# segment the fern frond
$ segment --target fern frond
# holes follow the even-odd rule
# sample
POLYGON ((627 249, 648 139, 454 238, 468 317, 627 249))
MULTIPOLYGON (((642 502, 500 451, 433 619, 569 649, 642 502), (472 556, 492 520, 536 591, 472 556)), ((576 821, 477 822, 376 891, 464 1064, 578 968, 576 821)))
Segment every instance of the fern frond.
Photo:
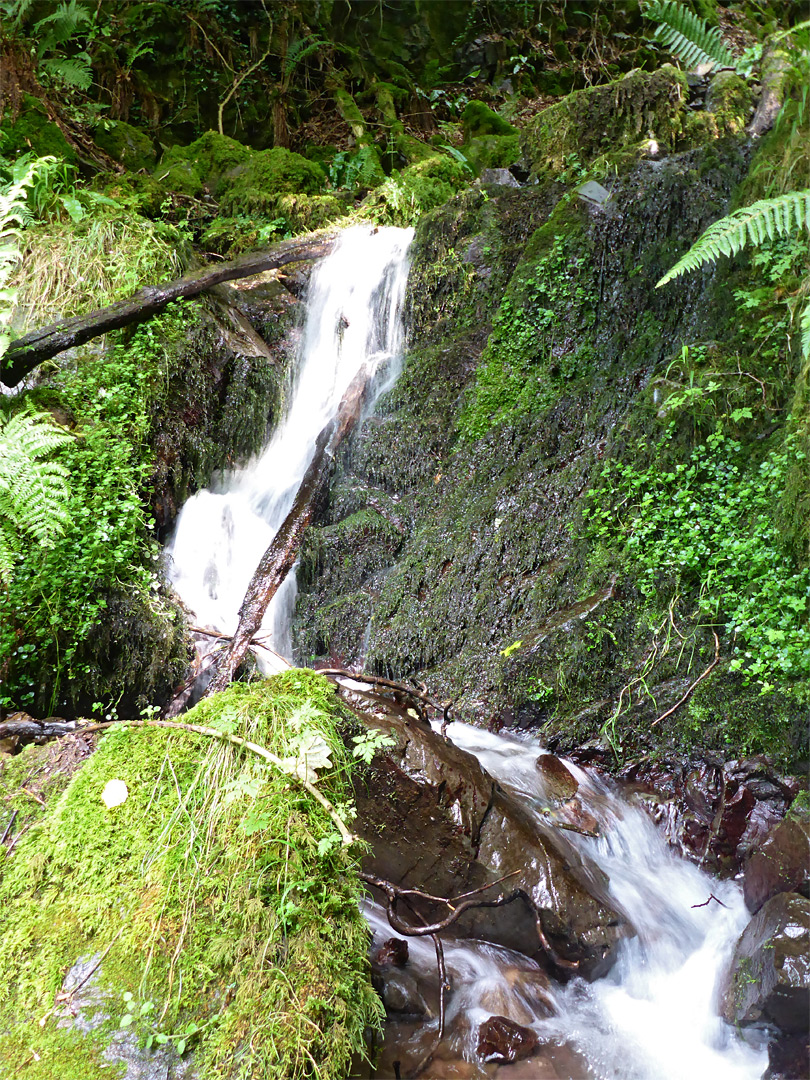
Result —
POLYGON ((799 318, 800 336, 800 341, 803 359, 810 362, 810 298, 805 303, 799 318))
POLYGON ((671 53, 691 68, 710 63, 712 69, 723 66, 734 67, 734 57, 724 42, 717 27, 709 29, 705 21, 676 0, 653 0, 643 8, 645 16, 659 23, 654 35, 671 53))
POLYGON ((70 86, 86 91, 92 84, 92 72, 88 58, 85 53, 72 58, 64 57, 43 60, 40 66, 42 70, 52 77, 70 86))
POLYGON ((810 189, 789 193, 770 199, 760 200, 747 207, 739 209, 710 225, 684 256, 661 279, 655 287, 660 287, 677 277, 689 272, 708 262, 714 262, 722 255, 730 256, 736 254, 748 244, 758 246, 768 240, 798 232, 803 228, 810 228, 810 189))
POLYGON ((68 523, 67 502, 69 491, 67 483, 68 474, 66 467, 48 458, 73 438, 67 431, 54 426, 47 414, 20 413, 7 420, 0 417, 0 580, 8 580, 21 535, 26 535, 44 545, 50 545, 68 523))

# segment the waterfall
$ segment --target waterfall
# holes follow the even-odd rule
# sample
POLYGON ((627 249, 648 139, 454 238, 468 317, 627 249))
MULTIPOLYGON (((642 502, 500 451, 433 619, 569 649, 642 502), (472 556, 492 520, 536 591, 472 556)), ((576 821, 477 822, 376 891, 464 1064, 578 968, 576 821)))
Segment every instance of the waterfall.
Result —
MULTIPOLYGON (((290 509, 305 471, 312 459, 318 434, 336 413, 342 396, 355 376, 365 365, 382 373, 377 394, 390 387, 397 376, 402 340, 401 310, 408 273, 408 252, 413 229, 355 227, 343 231, 332 253, 313 270, 300 348, 287 396, 285 415, 264 451, 243 468, 226 474, 216 489, 201 490, 185 503, 168 547, 170 580, 180 597, 202 626, 229 635, 236 629, 240 604, 255 568, 290 509)), ((290 623, 295 600, 295 574, 290 574, 268 609, 262 626, 264 643, 287 659, 291 657, 290 623)))
MULTIPOLYGON (((599 821, 599 839, 567 833, 585 864, 599 868, 609 878, 610 901, 630 922, 636 935, 621 943, 617 962, 608 975, 589 984, 580 978, 549 988, 555 1015, 533 1005, 525 987, 531 984, 532 962, 506 949, 476 941, 450 942, 444 947, 453 984, 448 1011, 450 1041, 458 1055, 474 1063, 477 1025, 493 1010, 481 1006, 491 998, 514 1019, 532 1028, 553 1057, 554 1048, 567 1048, 575 1054, 574 1064, 555 1074, 577 1080, 759 1080, 768 1062, 763 1046, 750 1046, 718 1015, 717 993, 735 944, 749 917, 738 885, 717 880, 672 853, 646 813, 626 800, 603 778, 569 764, 578 781, 581 803, 599 821)), ((542 784, 535 762, 544 751, 535 740, 496 735, 456 722, 446 728, 452 742, 476 756, 487 771, 530 808, 544 806, 542 784)), ((412 962, 429 980, 436 961, 430 944, 409 939, 412 962)), ((435 1036, 435 1021, 410 1037, 416 1058, 435 1036)), ((379 936, 388 937, 381 912, 370 907, 367 918, 379 936)), ((472 1076, 489 1076, 485 1066, 472 1076)))

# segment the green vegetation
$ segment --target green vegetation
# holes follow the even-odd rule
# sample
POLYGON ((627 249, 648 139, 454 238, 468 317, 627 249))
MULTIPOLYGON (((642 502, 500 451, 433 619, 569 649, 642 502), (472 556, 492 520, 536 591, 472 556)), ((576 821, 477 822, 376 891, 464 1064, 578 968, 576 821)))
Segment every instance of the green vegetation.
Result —
MULTIPOLYGON (((55 1067, 66 1080, 101 1076, 102 1051, 122 1028, 132 1028, 147 1046, 173 1043, 177 1052, 193 1051, 195 1069, 207 1077, 345 1079, 353 1055, 365 1052, 365 1028, 379 1026, 382 1007, 370 984, 366 954, 367 930, 359 912, 355 854, 343 845, 328 812, 294 780, 241 749, 193 733, 121 727, 113 728, 60 797, 48 795, 47 808, 0 871, 3 919, 0 940, 0 972, 5 990, 0 1007, 0 1057, 23 1078, 51 1080, 55 1067), (103 1003, 87 1007, 92 1030, 84 1037, 57 1027, 63 1009, 55 998, 66 972, 81 958, 104 957, 91 985, 103 1003), (100 795, 111 778, 125 782, 129 794, 124 804, 108 810, 100 795)), ((291 671, 260 684, 236 686, 187 714, 188 722, 243 736, 292 761, 306 751, 320 791, 349 823, 353 816, 349 782, 353 759, 338 732, 346 723, 329 682, 311 672, 291 671)), ((0 788, 27 812, 30 799, 21 790, 39 753, 34 750, 0 766, 0 788)), ((358 759, 367 755, 368 741, 356 741, 358 759)))
POLYGON ((18 414, 7 420, 0 413, 0 583, 7 585, 11 577, 15 558, 19 556, 23 541, 38 543, 44 547, 51 547, 67 523, 65 504, 68 498, 65 467, 49 458, 70 440, 69 434, 53 425, 45 414, 34 415, 18 414))
POLYGON ((152 467, 153 452, 149 440, 152 403, 161 390, 171 342, 184 332, 182 305, 136 331, 128 345, 119 340, 110 354, 87 353, 75 369, 55 376, 48 391, 33 392, 29 397, 53 407, 72 427, 74 436, 64 447, 59 461, 67 472, 70 497, 65 507, 64 530, 48 547, 29 545, 17 555, 9 589, 0 593, 0 654, 5 658, 3 705, 51 712, 77 701, 114 700, 144 672, 143 694, 156 693, 182 676, 184 657, 182 625, 171 604, 160 595, 159 550, 151 535, 142 493, 152 467), (127 644, 126 625, 135 619, 151 627, 161 645, 154 654, 141 651, 140 633, 127 644))
POLYGON ((707 22, 676 0, 654 0, 644 5, 643 12, 646 17, 659 23, 654 36, 666 48, 688 66, 711 65, 711 70, 725 66, 734 66, 734 57, 722 39, 720 29, 716 26, 709 28, 707 22))

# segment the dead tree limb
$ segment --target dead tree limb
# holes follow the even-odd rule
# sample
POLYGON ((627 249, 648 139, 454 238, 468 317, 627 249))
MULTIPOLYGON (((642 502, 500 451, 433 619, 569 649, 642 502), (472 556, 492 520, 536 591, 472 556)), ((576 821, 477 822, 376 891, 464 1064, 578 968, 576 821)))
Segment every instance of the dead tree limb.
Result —
POLYGON ((221 283, 246 277, 291 263, 326 256, 333 246, 334 238, 322 237, 317 239, 288 241, 267 250, 252 253, 235 260, 196 270, 171 282, 143 288, 130 297, 84 316, 69 319, 34 330, 12 342, 3 358, 0 379, 7 387, 15 386, 40 363, 67 349, 81 345, 98 336, 119 328, 148 320, 160 312, 172 301, 197 295, 221 283))
POLYGON ((319 498, 328 480, 338 447, 354 428, 360 418, 370 383, 370 372, 365 366, 352 382, 343 397, 335 418, 327 424, 318 437, 313 458, 298 489, 293 505, 260 562, 249 584, 239 612, 239 623, 230 645, 217 661, 217 672, 202 696, 207 696, 225 689, 230 683, 247 652, 252 638, 257 634, 271 600, 283 583, 296 560, 305 532, 311 521, 319 498))

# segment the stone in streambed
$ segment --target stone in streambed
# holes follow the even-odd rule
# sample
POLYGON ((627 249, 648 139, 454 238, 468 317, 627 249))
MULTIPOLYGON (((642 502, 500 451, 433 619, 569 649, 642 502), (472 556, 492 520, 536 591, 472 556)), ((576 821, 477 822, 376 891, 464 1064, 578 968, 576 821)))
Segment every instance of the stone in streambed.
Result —
POLYGON ((539 1041, 537 1036, 532 1030, 502 1016, 491 1016, 478 1027, 477 1055, 485 1062, 506 1063, 530 1057, 537 1048, 539 1041))
POLYGON ((746 1025, 764 1020, 773 1024, 787 1035, 799 1035, 806 1031, 810 996, 810 901, 798 894, 780 893, 767 901, 746 927, 737 944, 723 1000, 723 1015, 730 1023, 746 1025))
POLYGON ((398 970, 391 970, 384 979, 381 996, 387 1012, 411 1016, 425 1016, 429 1011, 428 1006, 418 987, 417 980, 409 974, 398 970))
POLYGON ((775 828, 762 845, 752 852, 745 868, 744 881, 744 895, 746 903, 752 913, 756 913, 766 901, 780 892, 799 892, 807 897, 810 884, 810 814, 805 812, 800 815, 790 815, 775 828))
POLYGON ((374 956, 374 963, 381 968, 393 966, 402 968, 407 964, 409 957, 408 943, 403 939, 393 937, 384 941, 374 956))
POLYGON ((540 776, 546 796, 552 804, 558 805, 566 802, 571 799, 577 794, 579 786, 578 782, 573 774, 560 759, 550 754, 544 754, 537 758, 535 766, 540 776))

